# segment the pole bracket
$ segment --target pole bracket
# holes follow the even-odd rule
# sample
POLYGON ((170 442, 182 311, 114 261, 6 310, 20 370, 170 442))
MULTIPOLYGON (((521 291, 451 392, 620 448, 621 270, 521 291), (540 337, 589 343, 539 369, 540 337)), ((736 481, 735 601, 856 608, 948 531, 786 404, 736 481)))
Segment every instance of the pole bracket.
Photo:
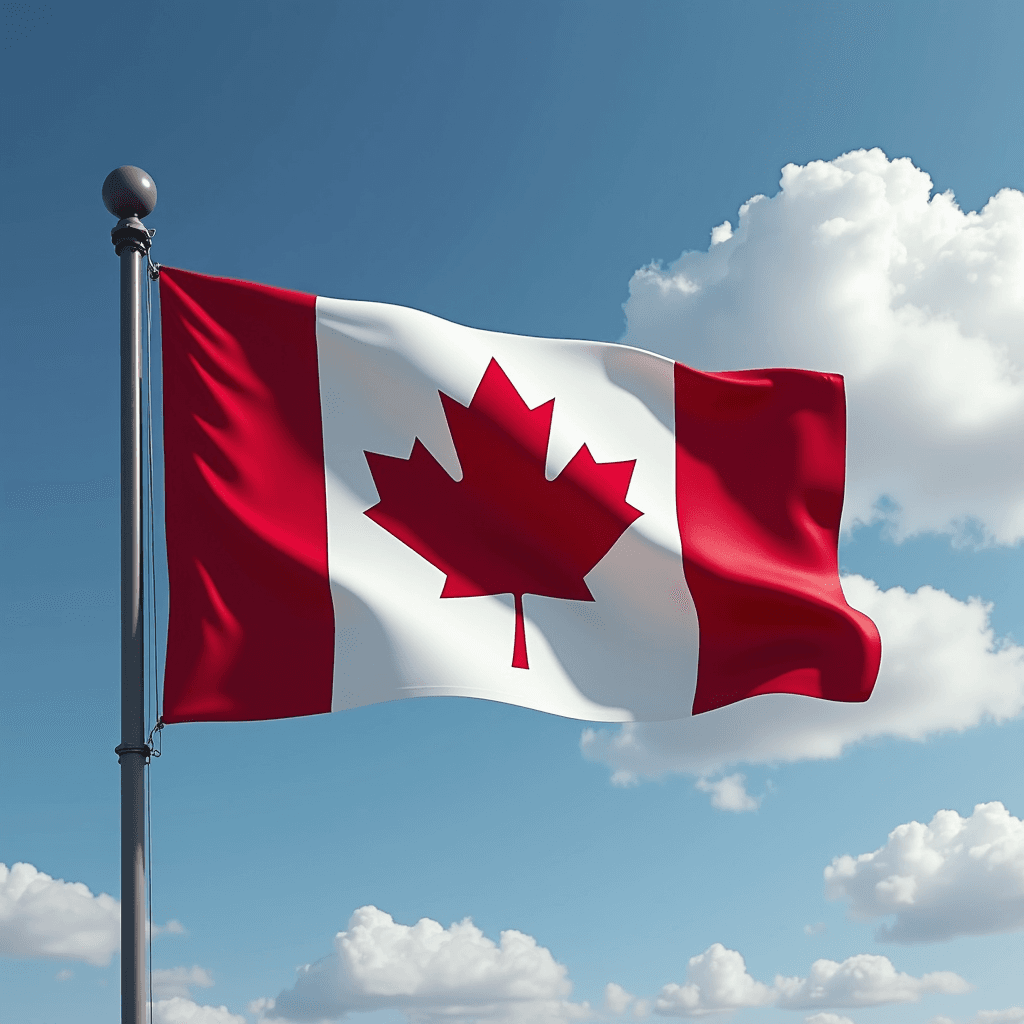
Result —
POLYGON ((121 743, 113 750, 118 756, 120 765, 123 754, 140 754, 146 758, 147 764, 154 750, 149 744, 138 745, 121 743))
POLYGON ((132 248, 144 256, 148 254, 151 244, 151 234, 144 226, 139 218, 135 216, 129 216, 119 220, 111 231, 111 238, 114 245, 116 255, 120 256, 125 249, 132 248))

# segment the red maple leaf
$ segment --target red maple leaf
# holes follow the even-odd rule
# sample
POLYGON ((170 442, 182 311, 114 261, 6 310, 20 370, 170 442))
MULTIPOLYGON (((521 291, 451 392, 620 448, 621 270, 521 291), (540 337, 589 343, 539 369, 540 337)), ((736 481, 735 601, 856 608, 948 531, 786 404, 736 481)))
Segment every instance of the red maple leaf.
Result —
POLYGON ((636 461, 596 463, 585 444, 553 481, 544 476, 554 399, 531 411, 497 362, 492 358, 468 408, 439 391, 447 422, 462 467, 463 479, 455 481, 417 438, 408 459, 364 452, 381 500, 364 513, 448 576, 440 597, 448 598, 512 593, 515 602, 516 624, 512 667, 528 669, 523 607, 524 593, 583 601, 594 601, 584 578, 641 512, 624 501, 636 461))

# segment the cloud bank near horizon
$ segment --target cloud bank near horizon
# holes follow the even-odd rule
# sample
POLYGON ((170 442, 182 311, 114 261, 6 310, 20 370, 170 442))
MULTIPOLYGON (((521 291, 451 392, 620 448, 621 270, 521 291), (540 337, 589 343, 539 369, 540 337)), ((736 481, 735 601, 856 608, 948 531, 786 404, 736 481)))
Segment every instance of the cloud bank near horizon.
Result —
MULTIPOLYGON (((969 990, 969 984, 957 974, 947 971, 933 972, 917 977, 897 971, 887 957, 869 954, 858 954, 839 962, 821 958, 813 963, 807 977, 777 976, 771 986, 755 980, 747 971, 742 954, 716 943, 703 953, 690 959, 685 984, 666 984, 653 1002, 653 1012, 662 1016, 692 1018, 746 1008, 771 1007, 793 1010, 827 1010, 913 1003, 930 993, 961 994, 969 990)), ((648 1007, 645 1002, 637 1006, 642 1016, 648 1007)))
POLYGON ((225 1006, 200 1005, 185 996, 174 996, 164 999, 158 999, 150 1005, 153 1024, 250 1024, 245 1016, 233 1013, 225 1006))
POLYGON ((754 1007, 815 1011, 812 1024, 832 1024, 843 1019, 828 1010, 914 1003, 929 993, 960 994, 971 988, 963 978, 950 971, 930 972, 918 977, 897 970, 887 957, 860 953, 840 962, 820 958, 812 964, 806 977, 776 976, 771 985, 754 979, 747 971, 743 955, 718 943, 688 960, 683 983, 666 983, 655 996, 639 999, 614 982, 605 986, 603 1014, 588 1005, 570 1001, 572 987, 565 968, 530 936, 518 931, 504 931, 496 944, 467 919, 445 928, 428 918, 408 927, 370 905, 354 911, 346 930, 337 934, 331 954, 316 963, 300 968, 296 984, 273 999, 256 999, 249 1008, 263 1024, 344 1019, 348 1014, 387 1009, 401 1011, 412 1024, 439 1024, 450 1021, 466 1024, 567 1024, 606 1016, 694 1018, 754 1007))
POLYGON ((566 968, 530 936, 515 930, 503 931, 497 943, 487 937, 468 918, 447 928, 425 917, 412 926, 396 923, 390 915, 369 905, 353 912, 346 930, 337 934, 330 955, 300 969, 295 985, 272 999, 252 1004, 264 1019, 309 1022, 341 1018, 347 1013, 392 1008, 404 1011, 411 1020, 424 1023, 485 1021, 497 1024, 562 1024, 591 1017, 588 1005, 568 1001, 572 988, 566 968))

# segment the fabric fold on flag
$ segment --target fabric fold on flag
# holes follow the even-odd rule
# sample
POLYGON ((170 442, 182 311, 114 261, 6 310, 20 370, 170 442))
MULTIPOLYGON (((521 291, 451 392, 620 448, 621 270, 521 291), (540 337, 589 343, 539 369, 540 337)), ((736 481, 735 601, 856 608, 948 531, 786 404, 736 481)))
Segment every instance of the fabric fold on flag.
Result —
POLYGON ((652 353, 616 344, 516 336, 464 327, 406 307, 313 296, 164 267, 161 271, 166 535, 170 600, 163 714, 165 722, 268 719, 325 712, 415 696, 473 696, 591 721, 658 720, 705 712, 761 693, 786 692, 849 702, 868 699, 880 663, 880 641, 871 620, 847 606, 836 560, 845 471, 845 402, 841 377, 798 369, 704 374, 652 353))

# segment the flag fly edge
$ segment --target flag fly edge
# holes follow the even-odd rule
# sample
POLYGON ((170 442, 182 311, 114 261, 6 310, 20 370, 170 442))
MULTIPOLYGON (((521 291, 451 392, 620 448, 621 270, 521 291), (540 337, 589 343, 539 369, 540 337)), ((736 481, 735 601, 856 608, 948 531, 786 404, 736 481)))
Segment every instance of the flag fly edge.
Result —
POLYGON ((784 692, 846 702, 866 702, 872 691, 881 660, 881 641, 873 621, 847 604, 839 579, 838 544, 845 483, 846 411, 843 378, 837 375, 789 368, 707 373, 675 363, 677 506, 685 576, 696 606, 700 630, 700 648, 693 714, 710 711, 759 694, 784 692))

